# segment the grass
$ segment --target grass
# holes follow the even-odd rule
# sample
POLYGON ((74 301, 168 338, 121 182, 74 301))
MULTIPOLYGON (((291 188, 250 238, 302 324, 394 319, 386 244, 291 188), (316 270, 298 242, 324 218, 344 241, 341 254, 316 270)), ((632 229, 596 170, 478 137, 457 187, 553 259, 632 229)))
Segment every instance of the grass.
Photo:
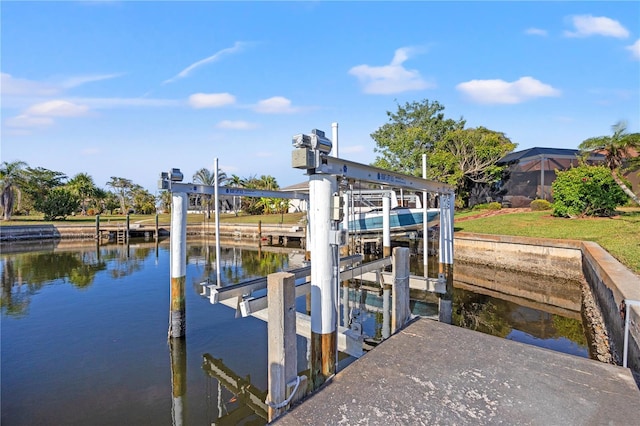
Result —
MULTIPOLYGON (((620 209, 620 215, 610 218, 565 219, 553 217, 549 211, 502 214, 483 218, 472 218, 455 223, 455 230, 477 233, 546 238, 584 240, 593 241, 599 244, 621 262, 637 274, 640 274, 640 208, 635 208, 620 209)), ((305 217, 305 213, 291 213, 254 216, 236 216, 232 214, 221 215, 221 223, 256 223, 260 221, 264 224, 297 224, 305 217)), ((9 222, 0 221, 0 226, 48 224, 80 224, 91 225, 95 224, 95 216, 70 216, 66 221, 50 222, 43 221, 41 216, 26 217, 20 216, 9 222)), ((130 223, 154 223, 155 215, 130 215, 130 223)), ((125 216, 117 215, 101 215, 101 223, 125 221, 125 216)), ((205 215, 197 214, 188 214, 187 219, 188 223, 202 223, 205 215)), ((455 217, 460 218, 478 215, 478 211, 457 212, 455 217)), ((161 224, 170 224, 170 214, 161 214, 158 219, 161 224)))
POLYGON ((455 230, 476 233, 562 239, 584 240, 596 242, 621 262, 637 274, 640 274, 640 209, 628 208, 620 211, 618 216, 607 218, 595 218, 569 219, 553 217, 549 211, 504 214, 476 219, 470 219, 455 223, 455 230))
MULTIPOLYGON (((253 216, 247 215, 222 214, 220 218, 220 223, 253 223, 257 224, 260 220, 263 224, 296 224, 305 217, 305 213, 290 213, 286 214, 277 214, 253 216)), ((46 225, 54 224, 57 225, 94 225, 96 220, 96 216, 69 216, 65 221, 44 221, 42 215, 35 215, 31 216, 13 216, 11 221, 0 220, 0 227, 7 226, 46 225)), ((155 223, 155 215, 142 215, 130 214, 130 223, 136 223, 151 224, 155 223)), ((100 215, 100 222, 105 223, 120 222, 124 223, 126 220, 126 216, 120 215, 100 215)), ((187 224, 202 223, 205 219, 204 214, 187 214, 187 224)), ((171 220, 170 214, 160 214, 158 218, 159 223, 164 224, 169 224, 171 220)), ((215 222, 212 212, 211 222, 215 222)))

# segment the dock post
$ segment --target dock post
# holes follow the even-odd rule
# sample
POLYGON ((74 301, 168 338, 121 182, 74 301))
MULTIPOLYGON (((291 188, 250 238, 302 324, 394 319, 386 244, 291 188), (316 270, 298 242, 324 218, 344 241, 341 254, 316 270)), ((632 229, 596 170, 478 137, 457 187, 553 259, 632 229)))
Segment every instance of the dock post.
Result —
POLYGON ((260 219, 258 222, 258 243, 260 247, 262 244, 262 223, 260 219))
POLYGON ((187 382, 187 368, 186 339, 171 339, 169 342, 170 352, 171 366, 172 406, 172 418, 174 426, 181 426, 185 424, 186 412, 185 401, 187 382))
POLYGON ((389 193, 385 193, 382 198, 383 204, 383 239, 382 243, 383 247, 383 256, 387 257, 391 255, 390 225, 390 197, 389 193))
POLYGON ((96 220, 95 224, 96 228, 96 240, 100 241, 100 216, 98 213, 96 216, 96 220))
MULTIPOLYGON (((424 190, 422 194, 423 222, 423 273, 424 277, 428 278, 428 257, 429 253, 428 248, 428 192, 424 190)), ((422 153, 422 171, 423 179, 427 180, 427 157, 426 153, 422 153)))
POLYGON ((391 333, 395 333, 407 323, 410 317, 409 290, 409 249, 405 247, 397 247, 393 249, 392 280, 393 280, 392 297, 391 333))
POLYGON ((309 216, 314 232, 310 241, 311 263, 311 375, 312 388, 316 389, 335 374, 337 357, 337 283, 336 270, 339 266, 336 259, 339 255, 338 247, 332 244, 330 237, 332 229, 331 212, 331 202, 333 194, 337 192, 337 180, 335 176, 319 174, 314 174, 309 177, 309 216), (332 253, 335 247, 336 254, 332 253))
POLYGON ((439 295, 439 321, 449 324, 452 323, 453 276, 453 255, 454 221, 454 201, 455 193, 442 193, 439 195, 440 203, 440 224, 439 247, 439 278, 444 280, 446 284, 446 293, 439 295))
POLYGON ((156 242, 159 238, 159 216, 157 212, 155 215, 155 234, 156 242))
POLYGON ((186 234, 187 210, 188 202, 186 193, 178 192, 180 193, 172 193, 171 226, 170 241, 170 254, 171 284, 169 338, 179 338, 184 337, 186 328, 185 307, 186 256, 186 234))
POLYGON ((297 347, 296 324, 295 289, 295 275, 287 272, 280 272, 267 275, 268 320, 268 395, 267 399, 269 423, 285 412, 288 405, 305 394, 306 387, 306 376, 303 384, 297 374, 297 347))
POLYGON ((382 333, 382 338, 385 339, 389 338, 391 333, 390 330, 390 299, 392 290, 391 285, 387 284, 383 284, 383 310, 382 333))
POLYGON ((125 235, 125 242, 128 242, 130 237, 130 216, 127 212, 126 218, 125 235))

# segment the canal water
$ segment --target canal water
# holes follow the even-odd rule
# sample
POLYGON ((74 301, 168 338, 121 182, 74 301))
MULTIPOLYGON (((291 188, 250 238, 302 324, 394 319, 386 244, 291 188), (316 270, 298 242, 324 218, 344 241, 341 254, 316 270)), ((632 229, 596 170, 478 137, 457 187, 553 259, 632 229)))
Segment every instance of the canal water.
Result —
MULTIPOLYGON (((212 243, 190 242, 187 251, 186 291, 187 334, 185 344, 171 350, 167 339, 169 304, 169 243, 133 242, 127 246, 61 242, 3 246, 0 254, 1 296, 1 425, 51 425, 175 424, 266 424, 264 406, 255 403, 255 397, 264 398, 267 385, 267 324, 255 318, 237 318, 234 310, 220 304, 212 305, 201 292, 200 282, 215 278, 215 247, 212 243)), ((462 282, 454 295, 454 321, 459 325, 511 339, 581 356, 588 356, 587 345, 579 315, 563 308, 557 311, 507 298, 475 288, 473 284, 462 282)), ((261 250, 228 246, 221 249, 221 278, 224 285, 302 265, 302 250, 265 247, 261 250)), ((348 295, 348 309, 341 309, 348 325, 358 324, 373 343, 379 339, 383 329, 380 296, 367 285, 356 282, 348 295)), ((414 294, 412 304, 414 313, 426 316, 437 315, 437 299, 430 295, 414 294)), ((301 371, 306 368, 306 339, 298 337, 298 364, 301 371)), ((300 297, 297 304, 298 310, 306 311, 305 297, 300 297)))

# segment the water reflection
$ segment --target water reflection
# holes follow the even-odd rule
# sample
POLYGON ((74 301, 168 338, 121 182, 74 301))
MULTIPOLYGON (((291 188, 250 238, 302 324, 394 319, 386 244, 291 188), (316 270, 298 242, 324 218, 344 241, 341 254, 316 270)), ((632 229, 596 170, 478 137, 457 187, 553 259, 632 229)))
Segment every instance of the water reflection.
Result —
MULTIPOLYGON (((190 242, 187 246, 187 281, 193 285, 186 295, 187 339, 167 344, 167 318, 169 306, 169 242, 150 243, 132 241, 130 245, 60 244, 2 248, 0 256, 2 337, 1 377, 2 393, 0 423, 16 425, 49 424, 81 425, 120 424, 209 424, 216 422, 263 424, 267 421, 253 409, 267 388, 267 341, 266 324, 254 318, 235 319, 235 311, 222 305, 212 305, 201 294, 199 283, 206 279, 215 280, 215 246, 206 242, 190 242)), ((493 300, 488 294, 461 293, 458 317, 464 326, 494 331, 507 338, 528 340, 535 344, 565 339, 584 347, 584 336, 574 318, 552 313, 537 313, 532 307, 493 300)), ((342 288, 341 326, 359 328, 376 342, 388 336, 389 300, 384 289, 364 282, 355 281, 342 288)), ((305 251, 293 249, 277 250, 226 246, 221 248, 222 285, 227 285, 300 265, 305 251)), ((415 314, 427 316, 437 314, 437 296, 412 292, 411 310, 415 314)), ((308 369, 306 340, 298 338, 299 369, 308 369)), ((297 299, 297 310, 307 311, 306 297, 297 299)))

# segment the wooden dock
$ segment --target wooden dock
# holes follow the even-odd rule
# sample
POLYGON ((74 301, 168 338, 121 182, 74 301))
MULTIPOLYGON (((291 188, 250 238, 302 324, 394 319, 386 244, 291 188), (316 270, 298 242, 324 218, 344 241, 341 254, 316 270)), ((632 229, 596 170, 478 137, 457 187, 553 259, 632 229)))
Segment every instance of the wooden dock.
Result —
POLYGON ((420 319, 413 322, 338 373, 327 384, 272 423, 277 425, 350 424, 392 425, 401 424, 469 424, 579 425, 594 424, 627 425, 637 424, 640 417, 640 392, 629 369, 544 349, 425 319, 420 319))

